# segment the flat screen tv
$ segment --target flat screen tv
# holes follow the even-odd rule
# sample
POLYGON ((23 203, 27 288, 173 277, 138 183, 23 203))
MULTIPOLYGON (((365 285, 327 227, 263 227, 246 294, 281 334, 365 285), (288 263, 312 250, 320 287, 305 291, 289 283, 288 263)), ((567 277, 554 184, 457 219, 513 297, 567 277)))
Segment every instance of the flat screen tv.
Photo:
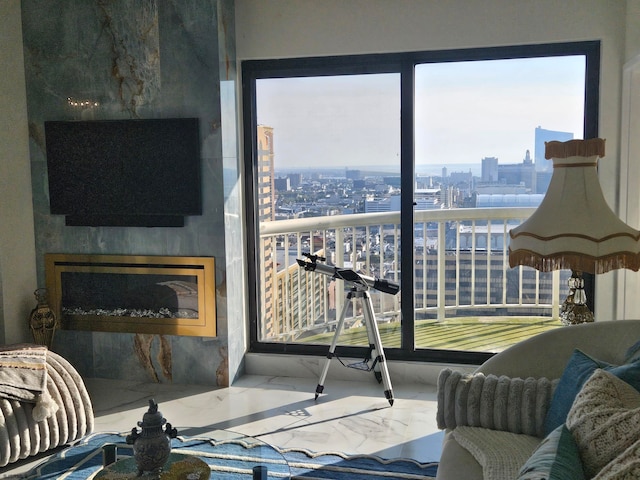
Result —
POLYGON ((102 120, 96 121, 45 121, 46 148, 51 215, 65 215, 66 226, 184 226, 184 216, 202 215, 200 145, 199 122, 197 118, 164 119, 102 120))

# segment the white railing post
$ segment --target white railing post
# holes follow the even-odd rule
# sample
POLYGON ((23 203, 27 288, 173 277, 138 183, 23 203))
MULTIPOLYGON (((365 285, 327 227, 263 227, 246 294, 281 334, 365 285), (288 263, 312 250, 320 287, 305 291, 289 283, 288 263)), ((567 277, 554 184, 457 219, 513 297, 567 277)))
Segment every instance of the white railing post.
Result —
POLYGON ((560 270, 556 270, 552 272, 552 318, 559 318, 560 301, 564 301, 560 297, 560 270))
POLYGON ((446 221, 442 221, 438 223, 438 241, 437 264, 437 276, 438 280, 437 291, 437 319, 439 322, 443 322, 446 316, 445 312, 446 300, 446 267, 445 263, 446 259, 446 221))
MULTIPOLYGON (((342 227, 337 227, 335 235, 335 265, 338 267, 344 267, 344 255, 345 251, 344 240, 344 232, 342 227)), ((335 280, 335 293, 336 315, 338 315, 343 309, 345 301, 345 295, 343 295, 344 287, 342 280, 335 280)))

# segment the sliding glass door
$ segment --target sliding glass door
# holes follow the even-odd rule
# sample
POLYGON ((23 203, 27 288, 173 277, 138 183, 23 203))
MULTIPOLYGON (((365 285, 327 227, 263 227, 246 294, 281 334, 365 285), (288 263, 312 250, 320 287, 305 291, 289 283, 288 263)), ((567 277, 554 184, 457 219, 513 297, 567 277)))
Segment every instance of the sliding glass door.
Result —
POLYGON ((356 274, 401 285, 397 295, 371 288, 376 318, 388 358, 478 362, 522 339, 560 324, 554 320, 568 272, 545 274, 526 268, 508 268, 508 231, 526 219, 541 201, 551 176, 551 162, 544 159, 544 141, 597 136, 599 42, 578 43, 338 57, 250 61, 242 63, 246 185, 249 225, 251 344, 252 351, 325 354, 341 314, 348 320, 337 345, 346 354, 359 354, 368 344, 362 321, 362 306, 346 297, 352 285, 331 275, 333 268, 353 270, 356 274), (309 272, 298 263, 314 260, 326 266, 323 272, 309 272))

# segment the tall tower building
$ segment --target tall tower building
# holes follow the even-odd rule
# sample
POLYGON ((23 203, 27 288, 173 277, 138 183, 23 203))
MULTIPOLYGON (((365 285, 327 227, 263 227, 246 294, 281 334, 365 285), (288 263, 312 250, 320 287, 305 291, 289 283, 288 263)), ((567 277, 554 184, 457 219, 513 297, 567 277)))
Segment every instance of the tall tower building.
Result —
POLYGON ((537 172, 552 172, 552 162, 545 159, 545 142, 552 141, 560 141, 562 142, 574 139, 574 134, 570 132, 563 132, 544 129, 539 126, 535 129, 534 159, 537 172))
MULTIPOLYGON (((275 189, 273 135, 273 127, 258 125, 257 130, 257 195, 258 219, 259 223, 273 221, 275 217, 275 189)), ((277 265, 277 255, 273 238, 268 237, 260 242, 260 258, 265 272, 264 281, 261 286, 262 308, 261 316, 263 320, 259 323, 262 327, 258 333, 259 340, 269 336, 275 330, 274 299, 274 282, 277 265)))
POLYGON ((275 219, 275 188, 273 134, 273 128, 267 126, 259 125, 257 129, 258 189, 257 195, 258 201, 258 213, 260 221, 271 221, 275 219))
MULTIPOLYGON (((295 337, 295 332, 303 331, 313 325, 316 318, 324 318, 324 304, 316 298, 326 295, 326 289, 324 285, 324 275, 311 274, 303 270, 294 262, 286 269, 282 268, 284 257, 278 258, 278 250, 274 237, 266 237, 260 241, 259 259, 264 269, 264 281, 260 283, 261 306, 260 319, 258 323, 258 341, 273 338, 289 341, 295 337), (301 304, 295 302, 300 298, 305 298, 301 304)), ((274 160, 275 156, 273 142, 274 132, 272 127, 260 125, 257 129, 257 190, 258 218, 260 223, 274 221, 276 201, 274 160)), ((285 239, 280 250, 283 256, 289 255, 289 242, 285 239)), ((324 250, 315 251, 323 256, 324 250)), ((302 181, 299 176, 297 182, 302 181)))

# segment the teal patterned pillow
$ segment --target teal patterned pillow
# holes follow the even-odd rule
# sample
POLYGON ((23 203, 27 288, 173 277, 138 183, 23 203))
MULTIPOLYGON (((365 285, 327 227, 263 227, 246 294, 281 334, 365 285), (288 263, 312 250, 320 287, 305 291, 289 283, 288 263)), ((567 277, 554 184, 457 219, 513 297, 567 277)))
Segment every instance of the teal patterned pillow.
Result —
POLYGON ((521 469, 517 480, 585 480, 581 459, 577 445, 572 435, 564 423, 553 431, 544 439, 521 469))

